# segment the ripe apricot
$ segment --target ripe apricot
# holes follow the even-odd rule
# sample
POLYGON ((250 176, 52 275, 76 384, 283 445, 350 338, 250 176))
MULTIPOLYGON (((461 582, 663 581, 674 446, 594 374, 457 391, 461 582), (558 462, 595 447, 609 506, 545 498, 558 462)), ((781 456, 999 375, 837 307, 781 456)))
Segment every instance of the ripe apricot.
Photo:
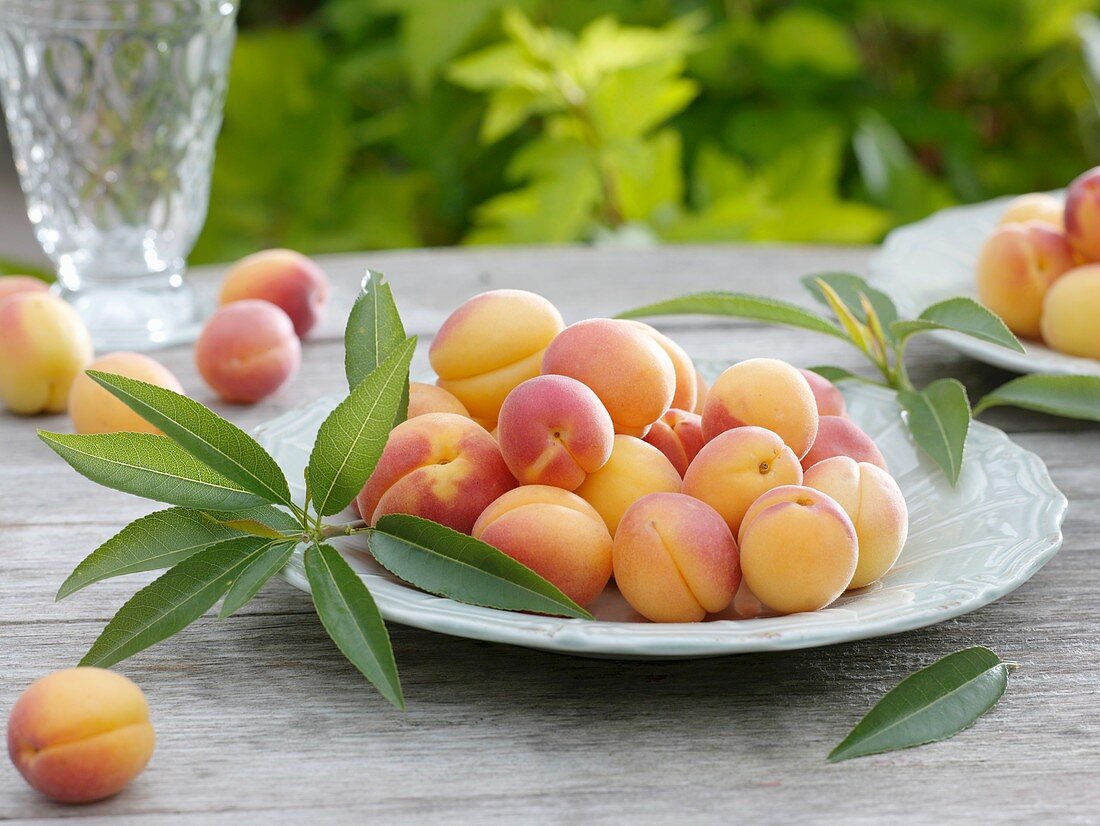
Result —
POLYGON ((612 536, 628 507, 643 496, 657 492, 679 492, 681 482, 680 476, 669 460, 656 448, 635 437, 619 434, 614 437, 611 456, 605 465, 588 476, 575 492, 596 509, 604 520, 612 536))
POLYGON ((429 413, 452 413, 469 417, 469 413, 461 402, 450 393, 435 385, 412 381, 410 387, 409 404, 407 418, 412 418, 429 413))
POLYGON ((658 448, 670 461, 681 476, 686 472, 688 466, 702 448, 704 444, 700 414, 672 408, 654 424, 646 435, 644 441, 658 448))
POLYGON ((847 456, 858 462, 868 462, 888 471, 885 458, 873 440, 866 433, 847 417, 835 416, 822 416, 819 420, 818 434, 811 448, 801 459, 802 466, 805 470, 826 459, 837 456, 847 456))
POLYGON ((249 299, 265 300, 275 304, 288 315, 298 336, 304 338, 322 318, 329 293, 329 281, 324 272, 316 262, 300 253, 285 249, 269 249, 245 257, 230 267, 222 283, 219 298, 220 304, 249 299))
POLYGON ((1000 219, 999 224, 1003 225, 1011 223, 1024 223, 1028 221, 1040 221, 1058 229, 1062 231, 1064 224, 1064 203, 1058 198, 1046 193, 1029 193, 1017 197, 1010 201, 1000 219))
MULTIPOLYGON (((84 434, 117 432, 124 431, 132 432, 161 433, 159 429, 147 421, 83 372, 73 381, 69 395, 68 410, 76 432, 84 434)), ((179 381, 167 368, 146 355, 130 352, 116 352, 97 358, 87 369, 128 377, 180 393, 184 390, 179 381)))
POLYGON ((1066 235, 1071 246, 1086 262, 1100 261, 1100 167, 1096 167, 1083 173, 1070 183, 1067 189, 1064 211, 1064 223, 1066 235))
POLYGON ((195 344, 195 362, 199 373, 210 387, 225 401, 237 403, 253 403, 275 392, 293 377, 301 361, 301 346, 290 319, 283 310, 270 302, 252 299, 236 301, 222 306, 208 319, 195 344))
POLYGON ((654 340, 668 355, 674 367, 675 379, 674 393, 669 407, 690 411, 694 410, 698 395, 698 389, 695 366, 687 354, 674 340, 647 324, 631 319, 629 323, 635 324, 654 340))
POLYGON ((48 292, 49 288, 47 284, 41 280, 30 276, 14 275, 0 276, 0 303, 13 295, 28 292, 48 292))
POLYGON ((846 406, 844 398, 840 391, 831 381, 812 371, 800 368, 799 371, 807 381, 814 396, 819 416, 846 416, 846 406))
POLYGON ((1076 268, 1057 280, 1048 291, 1044 300, 1042 316, 1040 325, 1043 338, 1052 348, 1071 355, 1100 359, 1100 263, 1076 268))

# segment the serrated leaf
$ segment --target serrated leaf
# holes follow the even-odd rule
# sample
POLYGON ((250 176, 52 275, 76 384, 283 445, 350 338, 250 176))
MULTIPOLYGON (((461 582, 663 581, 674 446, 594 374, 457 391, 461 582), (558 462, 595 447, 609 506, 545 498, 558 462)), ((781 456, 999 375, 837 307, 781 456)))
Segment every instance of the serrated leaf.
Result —
POLYGON ((619 314, 617 318, 638 318, 665 315, 712 315, 734 317, 806 329, 825 334, 848 341, 848 337, 839 327, 827 319, 796 305, 782 301, 748 294, 720 291, 712 291, 691 294, 639 307, 619 314))
POLYGON ((387 629, 368 588, 335 549, 325 543, 308 547, 305 554, 305 566, 317 612, 327 632, 347 659, 396 707, 403 709, 405 704, 387 629))
POLYGON ((359 384, 405 342, 407 337, 390 286, 379 272, 368 270, 366 281, 351 310, 345 332, 345 370, 350 390, 359 384))
POLYGON ((203 512, 184 508, 171 508, 152 513, 133 521, 83 560, 61 586, 57 594, 58 600, 98 581, 127 574, 170 567, 209 546, 239 536, 237 531, 213 520, 203 512))
POLYGON ((1008 382, 983 397, 974 408, 974 415, 996 406, 1011 406, 1071 418, 1092 421, 1100 421, 1100 377, 1076 375, 1059 375, 1033 374, 1020 377, 1008 382))
POLYGON ((917 319, 897 321, 891 324, 891 331, 900 341, 916 333, 932 330, 952 330, 1020 352, 1024 352, 1023 346, 1001 319, 978 302, 966 297, 955 297, 933 305, 925 309, 917 319))
POLYGON ((403 392, 407 389, 409 367, 416 343, 414 338, 408 340, 352 390, 351 394, 333 410, 320 427, 310 457, 307 472, 310 483, 311 496, 319 515, 325 516, 337 513, 349 504, 360 491, 372 472, 381 454, 398 411, 403 392))
POLYGON ((884 696, 829 755, 828 760, 834 762, 906 748, 946 739, 970 726, 997 703, 1006 689, 1009 667, 992 651, 983 647, 972 647, 949 655, 909 676, 884 696))
POLYGON ((376 560, 397 576, 422 590, 466 603, 503 609, 591 619, 591 615, 554 586, 533 571, 490 545, 434 522, 414 516, 393 514, 382 517, 370 535, 370 550, 376 560))
POLYGON ((79 664, 85 666, 108 667, 175 634, 200 617, 215 604, 241 572, 270 545, 269 541, 253 537, 238 537, 212 545, 180 562, 157 579, 137 592, 113 617, 79 664))
POLYGON ((899 400, 908 414, 908 426, 917 443, 942 469, 953 486, 957 482, 962 468, 966 438, 971 418, 971 412, 965 389, 961 383, 954 379, 940 379, 925 387, 923 391, 898 391, 899 400))
POLYGON ((87 375, 196 458, 224 476, 269 502, 290 505, 291 501, 288 484, 278 464, 252 437, 198 402, 174 391, 123 376, 88 370, 87 375))
POLYGON ((850 273, 823 273, 802 277, 801 282, 807 291, 820 303, 827 306, 828 302, 824 292, 817 283, 819 279, 825 282, 861 322, 868 320, 860 298, 862 294, 871 305, 889 340, 890 326, 898 317, 897 309, 892 299, 885 293, 875 288, 860 276, 850 273))
POLYGON ((242 569, 229 588, 219 613, 219 618, 225 618, 233 614, 254 597, 267 581, 285 566, 293 553, 296 543, 292 542, 277 542, 270 545, 242 569))
POLYGON ((232 481, 189 454, 167 437, 153 434, 121 432, 89 435, 52 433, 40 430, 37 435, 78 472, 98 484, 142 497, 190 508, 217 510, 235 510, 264 504, 263 498, 232 481))

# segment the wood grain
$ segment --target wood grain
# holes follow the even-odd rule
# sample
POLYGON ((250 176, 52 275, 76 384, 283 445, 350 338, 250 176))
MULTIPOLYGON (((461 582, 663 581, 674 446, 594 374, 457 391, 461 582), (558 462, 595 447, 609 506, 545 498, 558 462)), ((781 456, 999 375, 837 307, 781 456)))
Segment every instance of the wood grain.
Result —
MULTIPOLYGON (((147 691, 160 742, 148 772, 116 799, 78 809, 55 806, 32 793, 11 768, 0 769, 0 818, 31 821, 76 816, 109 823, 529 822, 711 821, 753 823, 1097 822, 1100 739, 1097 605, 1100 600, 1100 427, 1001 409, 984 417, 1042 456, 1071 503, 1062 552, 1023 588, 978 612, 922 631, 816 650, 676 663, 602 662, 456 639, 391 625, 410 711, 392 710, 329 644, 306 595, 276 581, 234 618, 210 618, 118 667, 147 691), (829 766, 824 756, 882 693, 911 671, 970 643, 983 644, 1022 664, 1001 704, 974 728, 943 744, 829 766)), ((865 268, 869 250, 771 247, 671 247, 645 250, 541 249, 415 251, 325 259, 336 286, 333 307, 347 308, 366 265, 389 274, 408 327, 426 341, 447 312, 468 295, 501 285, 536 289, 557 303, 569 320, 613 312, 690 290, 723 288, 759 292, 805 303, 796 279, 807 272, 865 268)), ((32 679, 77 661, 107 620, 149 573, 102 583, 54 604, 56 588, 81 557, 132 518, 151 510, 149 503, 94 486, 71 471, 34 437, 35 428, 68 430, 65 417, 22 419, 3 413, 0 424, 0 704, 4 712, 32 679)), ((695 358, 728 361, 758 355, 859 367, 859 354, 821 336, 745 323, 681 318, 663 323, 695 358)), ((312 397, 342 391, 341 312, 334 312, 306 351, 302 371, 288 390, 252 408, 222 405, 200 384, 186 347, 160 355, 195 397, 250 428, 312 397)), ((1009 377, 930 342, 911 347, 916 380, 956 374, 976 396, 1009 377)), ((207 293, 217 285, 217 269, 194 273, 207 293)), ((422 345, 414 369, 427 367, 422 345)))

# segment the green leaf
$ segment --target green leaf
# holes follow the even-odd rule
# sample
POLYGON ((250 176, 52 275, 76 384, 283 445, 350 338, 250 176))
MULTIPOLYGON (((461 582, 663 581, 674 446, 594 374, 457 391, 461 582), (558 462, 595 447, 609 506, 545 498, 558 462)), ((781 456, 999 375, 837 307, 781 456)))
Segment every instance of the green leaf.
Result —
POLYGON ((408 340, 353 389, 351 393, 322 423, 311 453, 307 470, 312 498, 320 516, 336 514, 349 504, 360 491, 374 469, 397 415, 403 392, 407 390, 409 367, 417 339, 408 340))
POLYGON ((57 434, 39 430, 38 436, 78 472, 98 484, 146 498, 190 508, 218 510, 235 510, 262 504, 264 499, 215 471, 189 454, 167 437, 153 434, 123 432, 88 435, 57 434))
POLYGON ((270 542, 254 537, 238 537, 210 546, 180 562, 134 595, 113 617, 79 664, 85 666, 108 667, 173 635, 203 615, 226 591, 243 570, 269 547, 270 542))
POLYGON ((284 567, 293 553, 296 542, 277 542, 270 545, 257 556, 243 569, 232 583, 226 595, 218 617, 225 618, 232 615, 252 599, 269 579, 284 567))
POLYGON ((748 294, 720 291, 710 291, 691 294, 639 307, 619 314, 618 318, 637 318, 662 315, 711 315, 735 317, 806 329, 836 337, 848 342, 847 336, 841 329, 830 321, 799 306, 782 301, 748 294))
POLYGON ((236 530, 218 523, 202 512, 184 508, 172 508, 152 513, 135 520, 85 558, 60 587, 56 598, 59 600, 85 587, 101 580, 127 574, 170 567, 207 547, 239 535, 236 530))
POLYGON ((402 710, 405 704, 389 637, 383 620, 367 587, 336 550, 326 543, 308 547, 305 554, 305 566, 317 612, 327 632, 347 659, 375 685, 387 700, 402 710))
POLYGON ((851 380, 860 381, 866 383, 879 385, 880 383, 874 380, 840 367, 825 365, 819 365, 805 368, 819 375, 834 383, 851 380))
POLYGON ((376 560, 397 576, 422 590, 466 603, 503 609, 591 619, 591 615, 535 572, 488 544, 434 522, 414 516, 393 514, 382 517, 370 535, 370 549, 376 560))
POLYGON ((891 324, 891 330, 900 341, 914 334, 930 330, 952 330, 1020 352, 1024 352, 1023 346, 1000 318, 976 301, 965 297, 955 297, 933 305, 925 309, 917 319, 898 321, 891 324))
POLYGON ((261 505, 256 507, 235 511, 205 511, 206 516, 221 524, 232 527, 236 522, 257 523, 261 526, 258 530, 266 528, 267 533, 257 535, 269 535, 272 531, 276 532, 281 536, 289 533, 298 534, 303 531, 303 527, 297 518, 286 511, 272 505, 261 505))
POLYGON ((831 286, 822 280, 817 285, 824 295, 828 305, 835 315, 851 341, 862 351, 878 363, 882 360, 883 356, 882 352, 876 352, 876 344, 872 331, 868 325, 862 321, 840 297, 831 286))
POLYGON ((943 470, 953 486, 958 480, 962 466, 966 439, 971 417, 971 413, 965 389, 961 383, 954 379, 940 379, 930 384, 921 392, 903 390, 898 393, 899 400, 908 414, 908 426, 917 443, 943 470))
POLYGON ((291 505, 291 499, 287 482, 278 464, 252 437, 198 402, 174 391, 123 376, 88 370, 90 377, 192 455, 237 484, 273 503, 291 505))
POLYGON ((390 286, 379 272, 368 270, 366 281, 350 312, 345 333, 345 367, 349 388, 353 389, 358 385, 406 341, 406 335, 390 286))
POLYGON ((875 288, 860 276, 850 273, 835 272, 806 276, 801 279, 803 286, 819 303, 828 306, 828 299, 818 283, 819 279, 827 284, 860 321, 866 322, 868 319, 860 300, 861 294, 867 298, 885 331, 889 331, 891 326, 898 318, 898 313, 893 301, 887 294, 875 288))
POLYGON ((972 647, 951 654, 909 676, 884 696, 829 755, 828 760, 832 762, 907 748, 946 739, 970 726, 997 703, 1007 688, 1009 665, 1002 662, 995 653, 985 647, 972 647))
POLYGON ((1012 406, 1081 420, 1100 421, 1100 377, 1089 376, 1032 374, 1012 380, 984 396, 974 408, 974 415, 996 406, 1012 406))

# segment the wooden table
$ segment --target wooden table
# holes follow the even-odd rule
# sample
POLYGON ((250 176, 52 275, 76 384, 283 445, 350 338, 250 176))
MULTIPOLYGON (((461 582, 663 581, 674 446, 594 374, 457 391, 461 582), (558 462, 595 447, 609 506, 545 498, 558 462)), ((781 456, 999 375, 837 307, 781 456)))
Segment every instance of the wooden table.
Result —
MULTIPOLYGON (((242 823, 502 821, 559 822, 714 820, 725 823, 1096 822, 1100 815, 1100 630, 1100 427, 1021 412, 993 411, 985 418, 1043 457, 1071 504, 1060 554, 1020 590, 975 613, 931 628, 824 649, 687 662, 641 663, 586 660, 390 627, 409 709, 394 711, 335 650, 312 611, 308 596, 277 580, 231 620, 204 618, 177 636, 117 666, 148 694, 159 741, 147 773, 115 799, 82 808, 55 806, 32 792, 9 766, 0 770, 0 818, 42 819, 79 815, 113 822, 242 823), (1001 704, 972 729, 945 743, 829 766, 824 757, 871 704, 902 677, 948 652, 979 643, 1021 663, 1001 704)), ((287 390, 254 408, 219 405, 198 378, 187 347, 160 354, 191 394, 248 428, 318 395, 342 391, 342 318, 366 265, 389 275, 408 327, 422 338, 414 370, 426 367, 426 341, 451 308, 478 291, 504 286, 536 289, 560 306, 567 320, 605 314, 690 290, 730 287, 804 301, 795 277, 815 270, 864 270, 871 249, 728 247, 643 249, 533 249, 394 252, 326 259, 336 289, 329 323, 305 348, 303 369, 287 390)), ((151 504, 84 481, 34 437, 35 427, 68 430, 65 417, 23 419, 2 413, 0 424, 0 705, 4 713, 35 677, 76 663, 112 614, 151 574, 107 581, 55 604, 56 587, 84 555, 151 504)), ((860 366, 856 353, 823 336, 738 322, 682 318, 667 327, 694 357, 731 360, 769 354, 795 362, 860 366)), ((957 375, 976 396, 1009 376, 966 359, 932 341, 910 348, 915 381, 957 375)), ((217 285, 219 270, 202 270, 194 279, 208 293, 217 285)))

